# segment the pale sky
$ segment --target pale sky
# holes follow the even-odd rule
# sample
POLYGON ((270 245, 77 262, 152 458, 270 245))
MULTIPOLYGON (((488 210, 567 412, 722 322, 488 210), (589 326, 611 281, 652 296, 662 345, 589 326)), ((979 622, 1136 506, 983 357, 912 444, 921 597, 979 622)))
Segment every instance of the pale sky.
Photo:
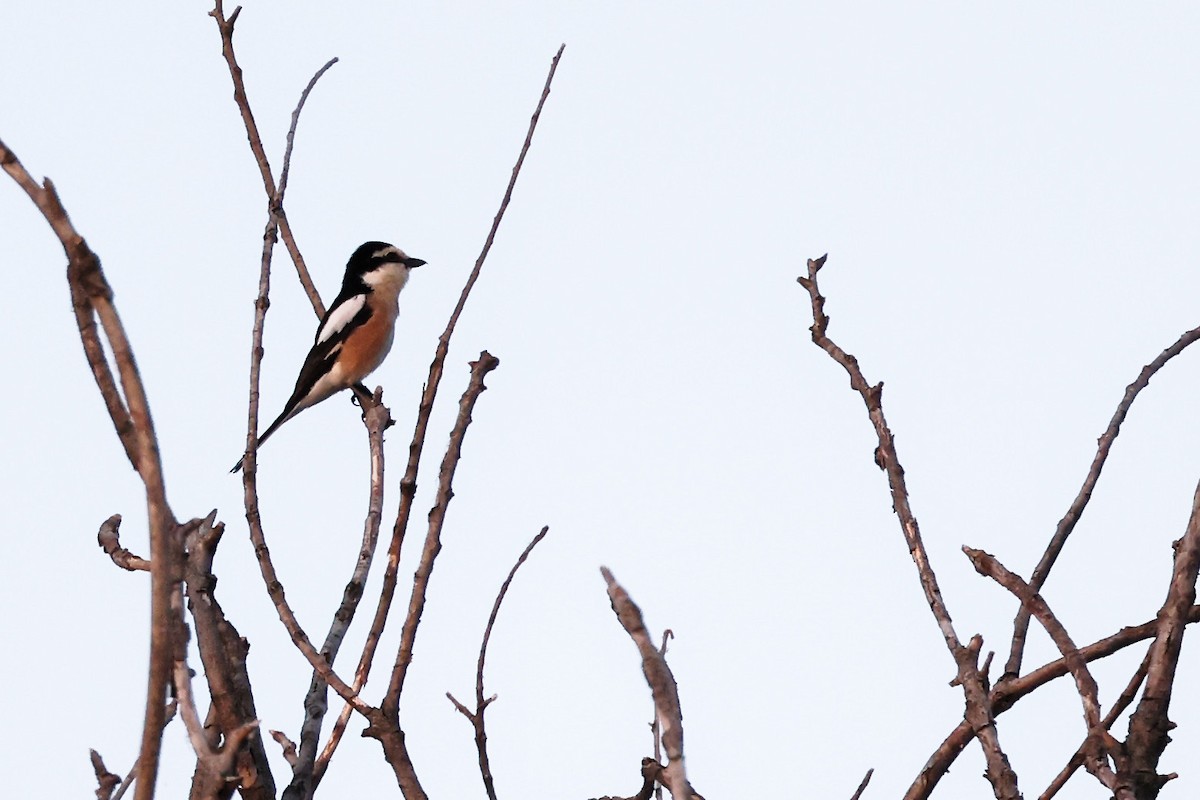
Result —
MULTIPOLYGON (((471 696, 479 638, 496 590, 518 553, 543 524, 552 530, 515 581, 492 640, 487 677, 489 750, 501 798, 583 798, 635 792, 652 709, 635 649, 611 613, 598 567, 606 564, 642 607, 652 631, 675 630, 668 658, 680 685, 690 780, 707 798, 849 797, 868 767, 877 770, 866 798, 898 798, 961 715, 963 698, 892 511, 870 424, 843 371, 808 341, 808 298, 795 281, 808 258, 830 253, 822 279, 833 336, 879 382, 922 531, 961 639, 978 632, 1003 662, 1016 602, 972 569, 959 547, 981 547, 1027 577, 1086 474, 1099 435, 1138 370, 1200 319, 1199 11, 1191 4, 746 3, 247 3, 234 40, 275 169, 293 106, 313 71, 337 55, 301 118, 286 210, 319 289, 331 301, 351 250, 379 238, 427 261, 403 292, 396 348, 375 376, 398 423, 388 434, 388 531, 420 390, 435 344, 490 225, 555 49, 567 49, 511 207, 454 339, 400 576, 410 576, 467 362, 486 348, 502 361, 475 409, 402 710, 416 769, 433 798, 482 797, 471 730, 443 695, 471 696)), ((251 646, 250 669, 263 726, 298 736, 310 671, 276 619, 248 543, 239 479, 226 472, 244 446, 250 332, 265 206, 207 3, 72 3, 10 4, 0 55, 0 135, 35 176, 52 176, 76 225, 103 260, 151 398, 173 510, 183 519, 217 510, 228 528, 217 559, 218 599, 251 646)), ((110 513, 124 514, 123 544, 147 556, 143 490, 122 452, 80 351, 58 243, 26 196, 0 178, 0 276, 11 377, 3 397, 8 556, 0 562, 4 751, 11 797, 85 797, 95 789, 87 747, 124 775, 136 757, 145 700, 148 578, 116 569, 95 545, 95 530, 110 513)), ((1153 617, 1165 595, 1173 540, 1182 535, 1200 468, 1194 401, 1200 357, 1189 351, 1165 368, 1135 404, 1093 499, 1044 595, 1080 645, 1153 617)), ((366 503, 366 439, 356 410, 340 395, 288 422, 258 457, 265 533, 290 599, 310 635, 322 638, 355 560, 366 503)), ((1000 736, 1028 798, 1041 792, 1085 736, 1074 686, 1059 680, 1000 717, 1000 736)), ((262 414, 270 420, 287 397, 317 324, 279 248, 267 325, 262 414)), ((1162 770, 1182 772, 1163 797, 1200 794, 1200 667, 1188 632, 1162 770)), ((393 775, 356 718, 318 797, 389 796, 393 775)), ((166 731, 160 797, 183 796, 194 758, 178 720, 166 731)), ((991 798, 973 743, 934 796, 991 798)), ((1142 657, 1141 647, 1094 666, 1105 711, 1142 657)), ((399 635, 395 614, 367 698, 378 701, 399 635)), ((1056 656, 1039 630, 1025 660, 1030 669, 1056 656)), ((1108 796, 1083 773, 1059 797, 1108 796)), ((358 620, 341 658, 354 659, 367 621, 358 620)), ((277 783, 290 773, 271 742, 277 783)))

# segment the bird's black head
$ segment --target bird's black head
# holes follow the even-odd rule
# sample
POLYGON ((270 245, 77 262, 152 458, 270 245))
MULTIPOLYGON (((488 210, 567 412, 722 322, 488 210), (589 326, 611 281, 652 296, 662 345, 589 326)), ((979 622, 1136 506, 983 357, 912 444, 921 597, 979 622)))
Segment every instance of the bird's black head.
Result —
POLYGON ((348 261, 342 287, 342 294, 350 294, 380 290, 397 293, 402 289, 407 280, 409 271, 426 263, 423 259, 409 257, 400 249, 390 244, 376 241, 365 243, 356 249, 348 261))
POLYGON ((347 262, 347 274, 353 273, 362 276, 387 264, 398 264, 410 269, 425 265, 425 261, 421 259, 408 257, 403 251, 393 245, 378 241, 369 241, 358 247, 347 262))

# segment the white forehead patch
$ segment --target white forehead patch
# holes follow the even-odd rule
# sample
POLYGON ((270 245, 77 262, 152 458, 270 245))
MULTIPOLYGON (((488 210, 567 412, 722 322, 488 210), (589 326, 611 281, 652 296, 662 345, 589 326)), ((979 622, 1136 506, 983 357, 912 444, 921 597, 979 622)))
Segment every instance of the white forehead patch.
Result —
POLYGON ((326 341, 343 330, 346 326, 362 309, 366 301, 366 295, 360 294, 353 296, 333 309, 325 323, 318 332, 316 342, 321 343, 326 341))
POLYGON ((402 260, 406 258, 405 254, 398 248, 394 246, 387 246, 376 251, 372 254, 372 258, 382 258, 390 256, 394 257, 398 260, 402 260))

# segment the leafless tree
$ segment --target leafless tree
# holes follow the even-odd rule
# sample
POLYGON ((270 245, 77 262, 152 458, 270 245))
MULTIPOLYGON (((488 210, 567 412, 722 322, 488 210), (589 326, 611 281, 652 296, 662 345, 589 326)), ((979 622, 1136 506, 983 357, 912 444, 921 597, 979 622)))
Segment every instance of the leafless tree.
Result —
MULTIPOLYGON (((505 215, 564 50, 555 53, 496 216, 433 355, 399 486, 400 504, 388 544, 382 584, 353 673, 336 667, 338 654, 360 605, 379 542, 386 485, 383 433, 394 421, 380 389, 371 394, 358 389, 371 460, 370 491, 359 555, 320 645, 298 624, 271 556, 259 508, 255 459, 260 371, 275 243, 281 238, 317 316, 325 310, 288 222, 284 203, 298 123, 306 100, 335 58, 313 75, 294 110, 278 180, 269 162, 238 65, 233 38, 240 7, 226 17, 221 0, 212 9, 240 116, 263 181, 266 214, 249 372, 244 509, 266 592, 291 640, 312 671, 297 742, 281 731, 270 731, 292 770, 285 783, 271 772, 246 661, 248 645, 217 602, 213 560, 224 531, 215 511, 181 521, 166 502, 164 472, 145 388, 101 264, 70 219, 51 180, 35 181, 10 148, 0 141, 0 165, 39 208, 66 252, 68 287, 85 355, 126 456, 142 480, 150 513, 148 559, 121 547, 119 514, 102 522, 97 541, 117 568, 149 574, 152 615, 144 722, 139 756, 125 779, 109 771, 98 752, 90 753, 100 799, 117 800, 132 786, 139 800, 155 796, 162 729, 178 715, 196 755, 191 797, 305 800, 314 796, 354 714, 393 769, 398 789, 407 800, 427 798, 408 750, 398 711, 453 491, 454 476, 485 380, 501 362, 485 350, 470 364, 446 450, 437 466, 437 488, 385 690, 373 703, 363 696, 400 583, 398 574, 431 417, 444 373, 450 341, 505 215), (193 635, 203 664, 209 708, 201 715, 188 658, 188 642, 193 635), (338 715, 322 741, 330 688, 343 703, 338 715)), ((963 716, 933 753, 904 797, 927 798, 964 748, 974 739, 984 751, 990 788, 998 799, 1021 798, 1017 774, 1001 743, 997 718, 1017 702, 1054 679, 1070 675, 1079 693, 1085 724, 1078 750, 1041 797, 1050 798, 1082 767, 1117 799, 1155 798, 1171 776, 1157 773, 1172 725, 1168 712, 1186 625, 1200 618, 1195 591, 1200 559, 1200 486, 1186 530, 1174 546, 1174 567, 1158 617, 1082 646, 1076 643, 1039 592, 1094 491, 1125 415, 1153 375, 1200 336, 1200 327, 1187 332, 1142 370, 1117 407, 1081 487, 1028 581, 980 549, 962 548, 977 570, 1015 597, 1018 607, 1007 663, 993 685, 991 657, 978 634, 963 641, 951 620, 912 508, 893 434, 883 413, 883 383, 869 384, 856 359, 832 340, 817 278, 826 258, 811 260, 799 281, 810 297, 812 341, 847 371, 878 438, 874 461, 886 473, 893 504, 920 586, 955 666, 955 683, 963 693, 963 716), (1089 663, 1146 642, 1144 659, 1113 706, 1103 713, 1089 663), (1046 630, 1062 657, 1022 672, 1025 638, 1032 619, 1046 630), (1109 732, 1116 720, 1134 706, 1124 742, 1109 732)), ((637 648, 653 699, 653 754, 629 774, 642 785, 628 800, 646 800, 664 788, 677 800, 699 798, 685 770, 683 718, 678 687, 666 659, 667 633, 657 647, 640 610, 609 570, 601 568, 614 614, 637 648)), ((518 570, 549 531, 543 527, 520 554, 494 598, 477 659, 474 709, 446 694, 472 728, 484 791, 490 800, 499 797, 487 752, 485 670, 488 646, 504 598, 518 570)), ((865 797, 872 773, 869 769, 851 797, 865 797)))

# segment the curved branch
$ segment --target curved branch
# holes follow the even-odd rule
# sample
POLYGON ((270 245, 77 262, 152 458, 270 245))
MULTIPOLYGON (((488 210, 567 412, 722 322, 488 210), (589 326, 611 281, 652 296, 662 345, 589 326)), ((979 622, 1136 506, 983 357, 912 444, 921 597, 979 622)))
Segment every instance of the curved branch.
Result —
MULTIPOLYGON (((215 8, 210 14, 216 22, 222 39, 222 52, 227 64, 234 87, 234 99, 242 117, 251 150, 260 171, 268 200, 278 211, 280 233, 296 268, 298 278, 312 305, 317 317, 323 317, 325 309, 282 209, 282 196, 276 201, 277 190, 269 162, 246 93, 242 71, 237 61, 232 41, 236 20, 241 11, 240 5, 227 19, 224 14, 222 0, 215 0, 215 8)), ((325 65, 310 82, 302 97, 301 104, 317 78, 335 62, 336 58, 325 65)), ((289 133, 289 154, 291 139, 294 134, 289 133)), ((293 132, 296 117, 294 113, 293 118, 293 132)))
POLYGON ((479 767, 486 792, 490 800, 497 800, 495 789, 486 747, 485 710, 496 697, 485 698, 483 677, 488 644, 502 602, 517 571, 526 560, 534 548, 548 533, 549 528, 545 525, 526 547, 510 570, 497 595, 486 625, 477 662, 476 685, 476 707, 474 713, 469 710, 448 692, 446 694, 457 710, 469 720, 474 728, 479 767))
POLYGON ((0 140, 0 165, 24 190, 50 224, 68 258, 67 279, 85 353, 127 456, 141 477, 145 489, 150 532, 151 590, 151 642, 146 707, 136 792, 137 800, 148 800, 154 794, 162 729, 165 722, 165 699, 172 666, 171 649, 173 635, 170 594, 180 555, 170 536, 178 525, 168 505, 157 441, 146 393, 129 341, 113 302, 113 291, 104 274, 99 259, 73 225, 52 183, 47 177, 39 187, 13 152, 0 140), (110 367, 96 331, 94 319, 98 318, 112 353, 124 398, 118 394, 110 367))
MULTIPOLYGON (((1136 379, 1128 386, 1104 433, 1098 438, 1098 448, 1083 484, 1065 515, 1059 522, 1053 536, 1030 579, 1029 584, 1036 593, 1042 588, 1056 560, 1090 500, 1112 446, 1133 403, 1142 389, 1146 388, 1152 377, 1172 359, 1200 338, 1200 326, 1183 334, 1148 365, 1144 366, 1136 379)), ((1014 621, 1014 631, 1009 656, 1001 682, 1019 676, 1029 622, 1029 610, 1022 605, 1014 621)))
MULTIPOLYGON (((509 203, 543 109, 550 92, 551 84, 566 45, 562 45, 553 58, 538 102, 529 124, 524 141, 499 208, 490 228, 483 247, 443 333, 440 337, 420 401, 406 468, 400 483, 400 503, 389 546, 388 557, 377 607, 355 673, 354 684, 358 689, 365 685, 393 602, 397 584, 400 556, 416 491, 419 466, 434 402, 442 376, 451 338, 471 290, 479 276, 509 203)), ((321 764, 326 763, 338 746, 350 713, 349 706, 343 708, 318 762, 317 775, 323 771, 321 764)))

